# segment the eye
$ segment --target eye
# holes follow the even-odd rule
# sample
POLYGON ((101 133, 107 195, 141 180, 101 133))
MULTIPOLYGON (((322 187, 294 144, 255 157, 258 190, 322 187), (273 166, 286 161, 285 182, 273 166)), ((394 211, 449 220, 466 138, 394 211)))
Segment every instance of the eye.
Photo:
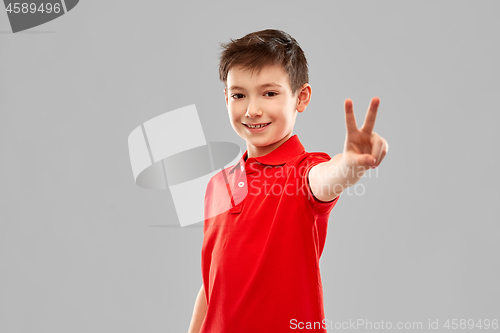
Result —
MULTIPOLYGON (((277 95, 277 93, 275 92, 267 92, 266 95, 269 94, 275 94, 273 96, 277 95)), ((272 96, 271 95, 271 97, 272 97, 272 96)))
POLYGON ((234 94, 230 96, 234 99, 239 99, 241 98, 236 98, 233 96, 238 96, 239 95, 243 96, 243 94, 234 94))

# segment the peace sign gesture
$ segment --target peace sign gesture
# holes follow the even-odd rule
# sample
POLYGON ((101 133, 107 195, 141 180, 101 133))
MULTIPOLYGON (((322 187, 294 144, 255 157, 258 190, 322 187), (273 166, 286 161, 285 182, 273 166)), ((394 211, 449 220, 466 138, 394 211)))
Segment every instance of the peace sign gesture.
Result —
POLYGON ((388 144, 386 140, 373 131, 378 108, 380 101, 379 97, 374 97, 371 101, 363 126, 358 130, 353 109, 353 104, 351 99, 345 99, 345 117, 347 133, 344 147, 343 158, 344 163, 349 167, 353 167, 376 168, 384 158, 388 151, 388 144))

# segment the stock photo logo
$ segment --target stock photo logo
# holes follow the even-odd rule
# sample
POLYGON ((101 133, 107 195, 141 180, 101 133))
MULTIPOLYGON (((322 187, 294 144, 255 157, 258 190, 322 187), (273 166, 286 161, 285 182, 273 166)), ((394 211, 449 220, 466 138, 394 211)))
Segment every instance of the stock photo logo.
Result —
POLYGON ((38 26, 53 20, 65 14, 74 8, 78 4, 79 0, 62 0, 58 1, 50 0, 45 1, 37 0, 29 0, 24 2, 4 0, 5 10, 6 10, 13 34, 15 33, 38 26))
MULTIPOLYGON (((135 183, 140 187, 148 189, 169 189, 181 228, 199 222, 229 210, 242 201, 248 192, 246 186, 242 189, 244 193, 235 202, 229 184, 214 184, 224 189, 216 201, 216 206, 204 212, 205 193, 209 182, 212 177, 223 170, 237 163, 243 153, 237 144, 229 142, 207 142, 202 127, 195 105, 193 104, 163 114, 147 121, 133 130, 128 137, 128 144, 130 160, 135 183)), ((243 171, 242 177, 246 176, 243 171)))

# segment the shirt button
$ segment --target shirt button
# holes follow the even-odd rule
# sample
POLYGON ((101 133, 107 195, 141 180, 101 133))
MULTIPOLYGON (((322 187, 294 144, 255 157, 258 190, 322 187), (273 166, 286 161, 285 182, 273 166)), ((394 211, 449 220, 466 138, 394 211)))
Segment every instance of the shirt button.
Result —
POLYGON ((243 187, 244 186, 244 182, 239 182, 238 185, 239 187, 243 187))
POLYGON ((240 169, 241 167, 241 172, 245 171, 244 170, 244 168, 241 164, 240 169))

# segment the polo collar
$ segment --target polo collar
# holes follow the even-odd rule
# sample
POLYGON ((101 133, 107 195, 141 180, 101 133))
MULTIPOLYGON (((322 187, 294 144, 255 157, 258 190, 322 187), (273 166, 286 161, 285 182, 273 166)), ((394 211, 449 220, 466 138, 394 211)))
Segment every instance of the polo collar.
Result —
MULTIPOLYGON (((305 151, 304 147, 301 143, 297 135, 296 134, 292 136, 278 147, 269 153, 265 155, 253 158, 262 164, 269 165, 283 165, 294 158, 301 154, 305 151)), ((236 168, 240 168, 240 165, 245 165, 245 159, 248 155, 248 150, 246 150, 242 157, 241 157, 236 165, 230 168, 229 173, 233 173, 236 168)))

